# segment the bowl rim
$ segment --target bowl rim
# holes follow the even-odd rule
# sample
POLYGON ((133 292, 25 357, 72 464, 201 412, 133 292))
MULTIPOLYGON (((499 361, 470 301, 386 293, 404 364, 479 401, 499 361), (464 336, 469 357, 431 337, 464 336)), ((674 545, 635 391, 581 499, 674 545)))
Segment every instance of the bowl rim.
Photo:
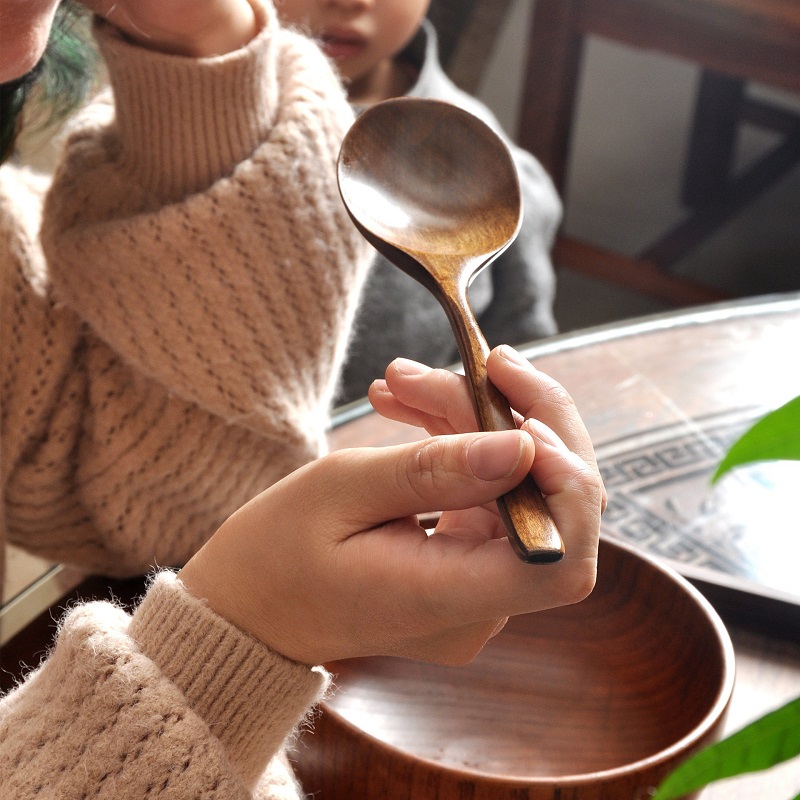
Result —
POLYGON ((724 717, 731 700, 735 679, 735 653, 728 630, 717 612, 700 591, 674 569, 635 546, 601 533, 600 538, 603 545, 622 550, 643 560, 681 587, 703 611, 715 634, 722 659, 723 674, 717 694, 709 710, 692 730, 673 744, 645 758, 620 766, 594 772, 547 776, 516 775, 511 773, 501 775, 465 766, 455 766, 415 754, 382 740, 358 727, 337 711, 324 698, 320 704, 322 713, 335 717, 343 727, 373 743, 379 748, 392 753, 394 757, 407 763, 420 765, 463 779, 479 779, 483 784, 500 786, 513 784, 522 788, 551 786, 563 788, 623 779, 632 774, 647 771, 672 760, 680 753, 693 750, 724 717))

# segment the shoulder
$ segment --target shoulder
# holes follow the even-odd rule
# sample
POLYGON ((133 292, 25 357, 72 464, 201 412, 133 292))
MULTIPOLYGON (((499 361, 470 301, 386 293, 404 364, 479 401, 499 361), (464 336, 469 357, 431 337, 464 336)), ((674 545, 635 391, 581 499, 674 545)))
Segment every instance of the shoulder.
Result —
POLYGON ((40 209, 42 199, 49 185, 49 176, 24 167, 17 167, 12 164, 4 164, 0 170, 0 207, 3 211, 0 215, 0 226, 7 228, 40 209))
POLYGON ((40 226, 43 200, 49 185, 49 176, 35 172, 27 168, 19 168, 6 163, 0 170, 0 254, 3 260, 12 259, 30 261, 33 250, 38 247, 38 231, 40 226))

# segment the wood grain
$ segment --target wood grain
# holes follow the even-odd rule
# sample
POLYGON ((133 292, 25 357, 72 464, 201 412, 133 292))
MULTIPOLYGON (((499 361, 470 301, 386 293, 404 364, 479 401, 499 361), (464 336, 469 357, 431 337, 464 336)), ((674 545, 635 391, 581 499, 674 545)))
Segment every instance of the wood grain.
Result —
MULTIPOLYGON (((508 148, 486 124, 460 108, 438 101, 404 98, 380 103, 362 113, 343 141, 338 166, 339 187, 345 204, 356 226, 379 252, 431 291, 447 313, 469 381, 480 429, 492 432, 516 427, 506 400, 488 380, 486 365, 488 346, 468 302, 467 290, 475 275, 512 242, 519 230, 522 210, 519 182, 508 148)), ((497 501, 500 512, 517 555, 528 563, 552 563, 564 557, 563 543, 540 492, 531 477, 497 501)))
POLYGON ((326 702, 313 734, 304 738, 298 748, 298 769, 305 789, 329 800, 375 797, 497 800, 524 797, 537 800, 644 797, 677 760, 718 734, 733 686, 733 648, 720 620, 689 585, 618 543, 602 542, 598 583, 589 599, 574 606, 514 618, 470 666, 449 668, 392 658, 372 658, 332 664, 338 691, 326 702))
MULTIPOLYGON (((637 435, 741 408, 774 408, 800 392, 800 374, 795 367, 797 344, 800 339, 800 292, 717 304, 689 311, 680 311, 565 335, 521 349, 535 365, 568 387, 597 448, 627 435, 637 435)), ((777 617, 765 626, 750 612, 759 604, 741 593, 738 610, 732 603, 726 609, 726 622, 734 642, 737 670, 736 685, 723 733, 729 734, 797 695, 800 687, 800 643, 782 638, 797 627, 798 607, 783 606, 781 613, 795 615, 793 619, 777 617)), ((421 438, 423 431, 378 417, 364 402, 343 410, 330 436, 332 448, 399 444, 421 438)), ((800 763, 796 759, 772 770, 715 784, 704 791, 701 800, 750 800, 754 798, 789 798, 800 792, 800 763)), ((318 800, 329 800, 327 793, 321 793, 318 800)))
MULTIPOLYGON (((690 312, 675 313, 565 336, 524 348, 525 355, 568 387, 597 447, 625 435, 650 431, 682 421, 744 407, 775 407, 797 394, 800 380, 796 367, 797 343, 800 339, 800 293, 720 305, 690 312)), ((729 733, 797 695, 800 684, 800 644, 780 637, 780 619, 768 627, 744 627, 733 613, 728 623, 736 652, 736 683, 723 732, 729 733)), ((35 666, 51 645, 57 621, 72 600, 116 597, 129 604, 144 591, 145 580, 122 582, 93 577, 78 591, 43 610, 36 620, 0 650, 0 690, 8 690, 31 667, 35 666)), ((330 436, 331 448, 391 445, 422 438, 421 430, 380 418, 364 401, 338 411, 330 436)), ((795 759, 779 768, 711 786, 702 795, 703 800, 751 800, 755 798, 790 798, 800 790, 800 763, 795 759)), ((360 759, 351 761, 352 769, 372 769, 368 750, 360 759)), ((397 765, 403 776, 411 776, 416 768, 409 759, 397 765)), ((326 723, 322 715, 310 736, 316 737, 326 723)), ((469 722, 462 727, 466 735, 476 730, 479 723, 469 722)), ((300 756, 307 752, 307 736, 298 745, 300 756)), ((327 792, 318 792, 316 800, 331 800, 327 792)), ((454 674, 455 686, 462 679, 459 671, 454 674)), ((467 785, 460 796, 470 797, 467 785)))

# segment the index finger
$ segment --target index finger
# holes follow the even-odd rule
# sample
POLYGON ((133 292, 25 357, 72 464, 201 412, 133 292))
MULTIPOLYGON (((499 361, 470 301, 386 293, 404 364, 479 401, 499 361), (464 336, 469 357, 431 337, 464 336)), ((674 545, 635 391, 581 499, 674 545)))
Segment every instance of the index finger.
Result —
POLYGON ((527 418, 537 419, 543 422, 557 434, 569 449, 577 454, 596 469, 597 463, 591 439, 574 401, 566 389, 552 377, 538 370, 525 358, 509 346, 501 345, 492 351, 487 360, 487 368, 490 379, 509 402, 512 408, 527 418))

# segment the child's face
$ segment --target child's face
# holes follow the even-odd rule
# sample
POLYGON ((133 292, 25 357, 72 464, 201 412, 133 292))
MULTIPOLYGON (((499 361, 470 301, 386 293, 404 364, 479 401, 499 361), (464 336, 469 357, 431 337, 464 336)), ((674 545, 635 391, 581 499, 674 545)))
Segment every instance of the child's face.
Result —
POLYGON ((276 0, 275 4, 282 23, 296 26, 318 40, 323 51, 334 60, 343 78, 352 86, 369 79, 371 73, 382 68, 406 46, 416 32, 427 11, 430 0, 276 0))

